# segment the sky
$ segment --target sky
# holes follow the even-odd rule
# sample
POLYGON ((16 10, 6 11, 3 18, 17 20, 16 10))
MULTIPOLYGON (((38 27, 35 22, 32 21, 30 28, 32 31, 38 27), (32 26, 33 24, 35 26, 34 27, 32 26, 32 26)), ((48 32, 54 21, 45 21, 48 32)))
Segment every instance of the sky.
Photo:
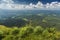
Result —
POLYGON ((55 2, 55 1, 60 2, 60 0, 12 0, 15 1, 17 3, 25 4, 25 3, 27 4, 31 3, 35 4, 39 1, 40 1, 44 4, 48 3, 55 2))
POLYGON ((35 9, 39 9, 42 10, 40 9, 47 10, 60 10, 60 0, 0 0, 0 9, 15 10, 22 10, 27 9, 31 10, 35 9))

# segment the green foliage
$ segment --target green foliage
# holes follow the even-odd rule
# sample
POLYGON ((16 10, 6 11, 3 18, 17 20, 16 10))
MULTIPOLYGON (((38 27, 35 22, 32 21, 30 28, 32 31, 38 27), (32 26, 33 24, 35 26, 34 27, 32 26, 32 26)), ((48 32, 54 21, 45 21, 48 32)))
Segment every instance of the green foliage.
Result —
MULTIPOLYGON (((13 16, 0 18, 0 25, 4 25, 9 27, 18 26, 18 27, 25 26, 27 24, 34 26, 41 26, 45 28, 48 27, 56 27, 59 31, 60 29, 60 14, 53 12, 54 13, 50 12, 47 13, 45 12, 41 13, 35 13, 37 14, 33 13, 27 13, 23 15, 18 15, 20 14, 13 16)), ((41 10, 40 9, 40 11, 41 11, 41 10)))
POLYGON ((35 27, 31 26, 27 26, 18 28, 18 27, 9 28, 1 25, 0 28, 0 40, 58 40, 60 37, 60 35, 59 37, 60 33, 59 35, 58 36, 57 32, 55 28, 45 28, 47 29, 40 27, 42 26, 37 26, 35 27))
POLYGON ((34 29, 34 33, 37 34, 42 34, 42 33, 44 29, 40 26, 36 26, 34 29))

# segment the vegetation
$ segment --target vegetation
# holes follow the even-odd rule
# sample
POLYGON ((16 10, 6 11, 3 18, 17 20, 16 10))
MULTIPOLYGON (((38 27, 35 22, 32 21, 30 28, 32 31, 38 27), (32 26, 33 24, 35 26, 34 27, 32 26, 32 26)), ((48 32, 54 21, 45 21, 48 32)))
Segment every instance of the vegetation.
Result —
POLYGON ((10 27, 16 26, 21 27, 26 25, 27 24, 31 23, 32 26, 41 26, 45 28, 48 27, 56 27, 60 32, 60 14, 54 13, 45 13, 33 14, 33 13, 30 15, 25 14, 27 15, 18 15, 5 18, 0 19, 0 25, 4 25, 10 27))
POLYGON ((0 15, 1 17, 0 17, 0 40, 60 40, 60 11, 49 11, 47 10, 47 11, 43 11, 43 10, 42 11, 41 10, 38 11, 38 10, 33 11, 31 10, 31 11, 20 11, 17 13, 17 12, 14 12, 12 11, 11 14, 8 15, 8 13, 10 13, 10 12, 6 13, 6 16, 4 12, 4 15, 0 15), (3 26, 3 25, 5 25, 3 26), (4 15, 5 15, 5 16, 4 15))
POLYGON ((55 29, 57 28, 45 28, 47 29, 40 27, 42 26, 37 26, 35 27, 26 25, 25 27, 19 27, 21 28, 15 27, 10 28, 5 26, 0 25, 0 40, 60 40, 60 33, 55 29))

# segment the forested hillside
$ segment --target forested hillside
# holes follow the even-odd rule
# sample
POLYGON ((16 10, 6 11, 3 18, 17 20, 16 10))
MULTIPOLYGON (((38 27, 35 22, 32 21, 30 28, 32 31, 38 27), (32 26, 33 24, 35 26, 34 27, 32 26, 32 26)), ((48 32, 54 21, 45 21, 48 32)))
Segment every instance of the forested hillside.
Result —
POLYGON ((24 12, 23 11, 22 12, 20 11, 19 13, 16 12, 16 13, 12 11, 12 12, 10 12, 8 11, 8 13, 7 12, 4 12, 7 13, 7 15, 3 15, 3 14, 0 16, 0 40, 60 40, 60 12, 58 11, 56 12, 54 11, 52 12, 52 11, 39 11, 37 10, 36 12, 35 11, 24 11, 24 12), (11 14, 10 13, 11 13, 11 14), (9 14, 9 15, 8 15, 9 14))
POLYGON ((48 27, 56 27, 59 31, 60 25, 60 14, 58 13, 39 13, 35 14, 31 13, 32 14, 21 15, 9 16, 11 17, 7 16, 9 17, 5 17, 1 19, 0 20, 0 25, 3 25, 11 27, 15 26, 22 27, 20 26, 25 26, 27 23, 28 25, 31 24, 33 26, 41 26, 45 28, 48 27))

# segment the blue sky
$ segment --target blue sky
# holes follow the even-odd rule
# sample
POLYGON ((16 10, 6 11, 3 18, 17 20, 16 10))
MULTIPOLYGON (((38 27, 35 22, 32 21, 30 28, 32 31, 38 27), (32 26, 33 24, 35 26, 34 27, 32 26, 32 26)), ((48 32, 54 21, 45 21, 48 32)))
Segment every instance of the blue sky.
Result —
POLYGON ((17 3, 21 3, 22 4, 26 3, 27 4, 31 3, 35 4, 39 1, 40 1, 44 4, 49 3, 56 1, 60 2, 60 0, 12 0, 15 1, 17 3))
POLYGON ((24 9, 22 10, 27 9, 32 9, 30 10, 35 9, 41 9, 39 10, 43 9, 46 10, 44 9, 49 10, 60 10, 60 0, 0 0, 0 9, 4 9, 13 10, 20 10, 24 9))

